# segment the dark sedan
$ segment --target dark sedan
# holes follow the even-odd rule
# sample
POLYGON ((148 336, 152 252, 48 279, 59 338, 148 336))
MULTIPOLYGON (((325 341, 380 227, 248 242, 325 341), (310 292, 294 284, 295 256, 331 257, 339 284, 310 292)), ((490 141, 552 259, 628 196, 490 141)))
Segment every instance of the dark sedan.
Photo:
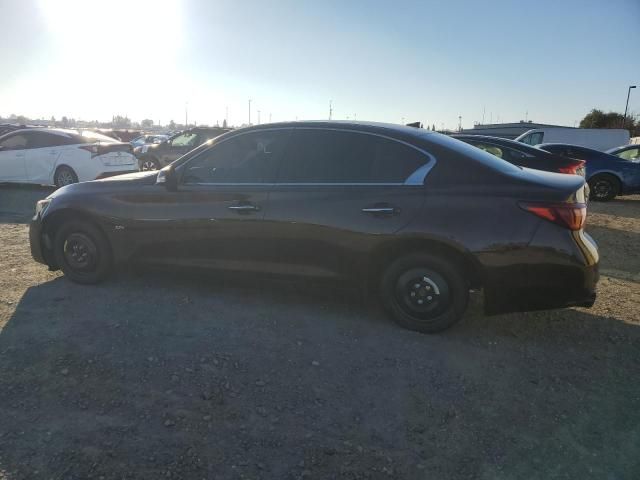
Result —
POLYGON ((350 279, 377 292, 388 312, 400 325, 426 333, 446 329, 460 319, 466 309, 470 289, 484 288, 486 313, 593 305, 598 274, 598 249, 583 229, 586 213, 583 178, 575 175, 564 175, 520 168, 447 136, 403 126, 357 122, 297 122, 258 126, 230 132, 202 146, 158 172, 144 172, 64 187, 38 203, 29 232, 33 257, 80 283, 98 283, 116 266, 133 261, 155 262, 175 266, 350 279))
POLYGON ((585 176, 584 161, 569 158, 539 149, 517 141, 501 138, 489 136, 456 134, 451 136, 457 139, 463 141, 516 165, 546 171, 585 176))
POLYGON ((607 153, 580 146, 565 144, 541 144, 536 147, 546 151, 571 158, 578 159, 586 162, 586 178, 591 190, 591 199, 605 201, 611 200, 618 195, 640 193, 640 162, 634 159, 607 153))

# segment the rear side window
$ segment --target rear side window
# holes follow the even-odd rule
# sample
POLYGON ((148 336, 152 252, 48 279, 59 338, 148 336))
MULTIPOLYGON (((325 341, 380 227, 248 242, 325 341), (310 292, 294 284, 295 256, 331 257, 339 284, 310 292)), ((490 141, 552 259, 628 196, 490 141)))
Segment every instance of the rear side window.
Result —
POLYGON ((27 133, 28 141, 28 148, 40 148, 55 147, 80 143, 69 136, 55 134, 47 132, 35 131, 27 133))
POLYGON ((615 155, 619 157, 626 160, 636 160, 640 159, 640 147, 636 148, 633 148, 625 150, 615 155))
POLYGON ((545 132, 534 132, 522 138, 521 142, 530 145, 537 145, 543 143, 544 133, 545 132))
POLYGON ((415 171, 430 160, 426 155, 411 147, 392 140, 372 135, 360 133, 315 129, 299 129, 294 132, 278 175, 278 183, 403 183, 415 171))

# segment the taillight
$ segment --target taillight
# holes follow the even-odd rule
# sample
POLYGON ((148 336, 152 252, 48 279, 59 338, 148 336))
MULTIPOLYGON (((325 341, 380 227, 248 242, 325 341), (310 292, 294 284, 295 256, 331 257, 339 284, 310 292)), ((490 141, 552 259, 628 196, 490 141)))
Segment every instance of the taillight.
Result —
POLYGON ((562 167, 558 168, 558 172, 566 174, 580 174, 578 170, 582 169, 586 162, 583 160, 575 160, 570 163, 562 167))
POLYGON ((519 203, 520 207, 529 212, 533 213, 539 217, 557 224, 570 230, 575 231, 580 230, 584 226, 586 218, 586 205, 583 203, 519 203))
POLYGON ((79 147, 81 149, 88 151, 92 154, 92 157, 97 155, 98 153, 98 147, 95 145, 84 145, 79 147))

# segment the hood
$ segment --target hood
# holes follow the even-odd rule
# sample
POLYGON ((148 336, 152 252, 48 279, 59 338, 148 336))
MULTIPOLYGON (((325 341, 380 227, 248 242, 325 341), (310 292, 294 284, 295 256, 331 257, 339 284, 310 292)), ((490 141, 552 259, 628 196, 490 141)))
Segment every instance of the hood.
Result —
POLYGON ((122 187, 134 187, 140 185, 155 185, 158 171, 146 171, 144 172, 138 172, 110 177, 98 180, 76 183, 58 189, 46 198, 53 198, 70 195, 100 194, 106 191, 118 189, 122 187))

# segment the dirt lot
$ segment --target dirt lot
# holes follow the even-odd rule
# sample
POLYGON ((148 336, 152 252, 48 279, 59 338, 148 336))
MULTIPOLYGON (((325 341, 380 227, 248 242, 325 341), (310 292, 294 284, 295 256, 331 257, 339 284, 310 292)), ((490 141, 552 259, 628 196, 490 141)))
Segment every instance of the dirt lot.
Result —
POLYGON ((464 321, 446 334, 427 336, 402 330, 349 291, 311 284, 244 282, 154 272, 124 273, 103 285, 92 287, 74 285, 30 260, 26 221, 36 198, 46 196, 46 190, 0 188, 0 479, 128 479, 295 478, 572 479, 640 479, 640 196, 589 206, 588 229, 601 246, 603 276, 594 308, 485 317, 476 298, 464 321))

